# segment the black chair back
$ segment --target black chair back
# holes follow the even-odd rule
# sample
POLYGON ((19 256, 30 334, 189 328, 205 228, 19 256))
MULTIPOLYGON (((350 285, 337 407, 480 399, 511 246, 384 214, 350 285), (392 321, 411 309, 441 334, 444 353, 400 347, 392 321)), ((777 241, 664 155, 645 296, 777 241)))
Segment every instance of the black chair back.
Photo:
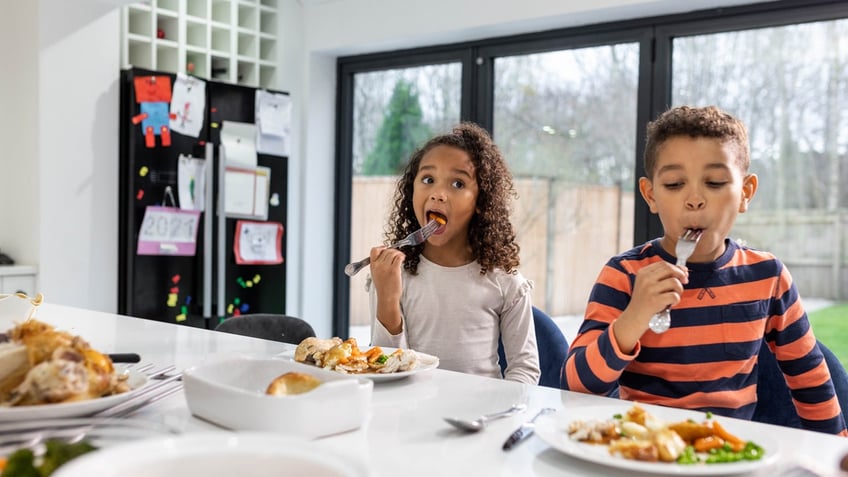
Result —
POLYGON ((315 332, 311 325, 302 319, 286 315, 276 314, 247 314, 228 318, 220 323, 214 330, 230 333, 293 344, 298 344, 306 338, 316 336, 315 332))

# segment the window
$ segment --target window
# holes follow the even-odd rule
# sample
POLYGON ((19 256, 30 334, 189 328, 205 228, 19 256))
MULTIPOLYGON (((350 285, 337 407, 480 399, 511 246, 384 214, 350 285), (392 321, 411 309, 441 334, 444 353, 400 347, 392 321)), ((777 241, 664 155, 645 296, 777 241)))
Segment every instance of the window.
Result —
POLYGON ((419 94, 423 120, 432 133, 459 120, 472 120, 489 129, 511 164, 520 197, 513 215, 522 251, 521 273, 535 281, 534 302, 553 316, 582 315, 588 293, 603 263, 612 255, 659 235, 663 230, 635 189, 641 173, 646 124, 672 104, 716 104, 738 116, 750 127, 752 170, 760 176, 760 189, 749 212, 741 215, 732 234, 754 246, 774 252, 789 266, 803 297, 848 300, 848 233, 848 119, 848 17, 842 1, 820 0, 771 2, 427 48, 339 59, 340 130, 338 159, 339 195, 335 333, 348 333, 348 313, 354 321, 369 311, 353 301, 367 300, 362 283, 350 282, 341 270, 351 258, 358 259, 381 237, 375 226, 360 225, 374 218, 385 224, 388 196, 343 190, 378 177, 365 174, 369 154, 379 148, 377 139, 392 93, 401 77, 419 94))
POLYGON ((634 192, 639 43, 625 43, 499 58, 495 59, 494 108, 493 136, 511 166, 519 196, 512 219, 521 249, 521 273, 535 282, 533 303, 553 316, 581 315, 598 272, 610 257, 633 244, 634 192))

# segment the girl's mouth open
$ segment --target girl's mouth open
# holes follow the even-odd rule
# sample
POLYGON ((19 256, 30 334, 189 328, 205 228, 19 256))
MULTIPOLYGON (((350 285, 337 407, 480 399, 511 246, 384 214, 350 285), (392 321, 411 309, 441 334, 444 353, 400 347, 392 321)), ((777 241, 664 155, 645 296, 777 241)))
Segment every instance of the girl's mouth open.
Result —
POLYGON ((437 221, 441 225, 433 234, 440 234, 445 230, 445 226, 447 222, 447 219, 445 215, 441 213, 433 211, 429 211, 427 214, 428 220, 432 221, 433 220, 437 221))

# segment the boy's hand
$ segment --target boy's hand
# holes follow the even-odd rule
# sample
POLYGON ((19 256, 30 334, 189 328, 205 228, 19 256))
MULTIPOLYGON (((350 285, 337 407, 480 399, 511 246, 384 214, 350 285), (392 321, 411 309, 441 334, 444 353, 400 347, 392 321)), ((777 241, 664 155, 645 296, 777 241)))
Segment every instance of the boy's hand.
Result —
POLYGON ((684 284, 688 282, 688 270, 666 262, 662 261, 645 267, 637 273, 630 302, 613 325, 614 336, 622 352, 631 353, 639 339, 644 334, 653 315, 669 306, 673 306, 680 301, 684 284))
POLYGON ((402 331, 402 323, 400 307, 400 301, 402 290, 402 265, 405 259, 405 254, 398 250, 379 246, 371 249, 370 256, 370 265, 372 282, 377 294, 377 318, 391 334, 396 335, 402 331))

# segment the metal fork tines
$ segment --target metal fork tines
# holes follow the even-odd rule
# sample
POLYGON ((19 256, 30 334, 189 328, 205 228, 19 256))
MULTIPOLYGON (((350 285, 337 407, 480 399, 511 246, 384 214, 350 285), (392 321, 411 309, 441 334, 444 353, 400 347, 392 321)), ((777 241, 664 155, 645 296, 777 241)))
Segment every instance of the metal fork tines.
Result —
MULTIPOLYGON (((416 246, 426 241, 442 224, 438 221, 434 219, 421 228, 411 233, 403 239, 389 246, 388 248, 398 248, 406 246, 416 246)), ((346 266, 344 270, 349 277, 356 275, 361 269, 370 264, 370 256, 359 261, 351 263, 346 266)))
MULTIPOLYGON (((686 229, 678 240, 675 248, 676 260, 676 265, 680 267, 685 266, 689 257, 691 257, 702 234, 702 230, 698 229, 686 229)), ((666 307, 665 309, 659 312, 652 317, 649 323, 649 328, 655 333, 662 333, 668 330, 670 326, 670 307, 666 307)))

